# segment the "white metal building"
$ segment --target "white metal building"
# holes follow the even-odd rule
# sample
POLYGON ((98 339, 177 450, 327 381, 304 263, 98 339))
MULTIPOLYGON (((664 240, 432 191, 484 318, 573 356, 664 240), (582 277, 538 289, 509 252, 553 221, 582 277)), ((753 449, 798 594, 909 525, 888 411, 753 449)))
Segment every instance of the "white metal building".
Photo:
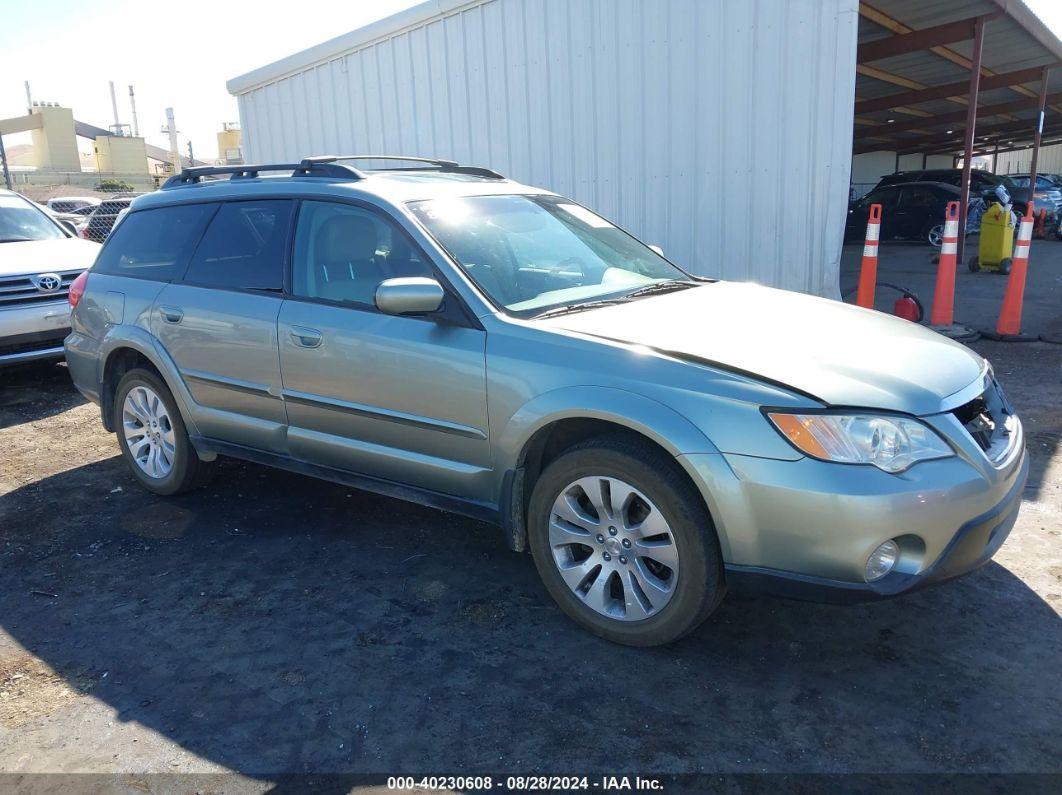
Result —
POLYGON ((247 162, 287 161, 314 154, 415 154, 486 166, 515 179, 566 194, 626 227, 696 273, 745 280, 837 297, 839 262, 849 185, 858 15, 857 0, 747 0, 738 3, 695 0, 433 0, 229 81, 228 88, 238 98, 247 162))

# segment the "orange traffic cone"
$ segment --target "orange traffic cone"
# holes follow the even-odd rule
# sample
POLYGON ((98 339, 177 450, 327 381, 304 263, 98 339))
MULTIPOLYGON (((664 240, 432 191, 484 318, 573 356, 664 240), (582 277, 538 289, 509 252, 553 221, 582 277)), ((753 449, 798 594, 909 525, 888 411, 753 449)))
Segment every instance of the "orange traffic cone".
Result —
POLYGON ((1021 220, 1018 237, 1015 246, 1011 267, 995 332, 986 334, 989 338, 1013 341, 1031 341, 1037 337, 1021 334, 1021 320, 1029 254, 1034 224, 1031 201, 1026 214, 1021 220))
POLYGON ((953 322, 957 250, 959 202, 952 201, 947 204, 945 224, 930 319, 930 324, 935 331, 956 340, 971 341, 980 336, 977 331, 953 322))
POLYGON ((956 263, 959 202, 952 201, 947 204, 945 225, 930 320, 933 326, 948 326, 953 325, 954 295, 956 272, 956 263))
POLYGON ((882 205, 875 203, 870 206, 856 302, 859 306, 873 309, 874 301, 880 232, 882 205))

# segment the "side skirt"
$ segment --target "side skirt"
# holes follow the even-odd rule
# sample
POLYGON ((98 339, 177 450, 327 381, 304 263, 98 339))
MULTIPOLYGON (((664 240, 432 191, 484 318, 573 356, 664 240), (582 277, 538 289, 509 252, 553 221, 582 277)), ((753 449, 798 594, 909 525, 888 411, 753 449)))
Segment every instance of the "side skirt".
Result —
POLYGON ((190 440, 198 452, 222 455, 326 480, 370 492, 496 524, 503 524, 498 505, 463 498, 388 480, 312 463, 240 445, 200 436, 191 436, 190 440))

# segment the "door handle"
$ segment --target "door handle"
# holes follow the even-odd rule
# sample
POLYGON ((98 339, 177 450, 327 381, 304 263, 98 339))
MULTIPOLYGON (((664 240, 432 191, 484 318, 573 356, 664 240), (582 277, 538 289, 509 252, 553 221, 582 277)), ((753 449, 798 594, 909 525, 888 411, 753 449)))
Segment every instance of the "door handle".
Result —
POLYGON ((321 332, 315 329, 298 326, 291 326, 289 329, 290 337, 297 346, 308 348, 316 348, 320 346, 324 337, 321 332))
POLYGON ((159 309, 161 315, 164 321, 173 324, 177 324, 181 322, 183 318, 183 312, 180 308, 169 306, 160 306, 159 309))

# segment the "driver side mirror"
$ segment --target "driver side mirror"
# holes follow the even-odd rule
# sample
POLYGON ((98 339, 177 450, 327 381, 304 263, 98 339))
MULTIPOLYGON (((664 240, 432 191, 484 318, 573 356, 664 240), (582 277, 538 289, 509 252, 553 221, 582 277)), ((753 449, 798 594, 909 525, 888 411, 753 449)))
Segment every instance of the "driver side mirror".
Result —
POLYGON ((648 244, 648 248, 650 249, 662 257, 664 256, 664 252, 661 246, 654 244, 648 244))
POLYGON ((420 277, 403 277, 384 280, 378 286, 375 293, 375 306, 382 312, 393 315, 421 315, 439 311, 445 294, 441 285, 435 279, 420 277))
POLYGON ((70 220, 61 219, 57 221, 63 228, 73 236, 77 238, 77 228, 70 220))

